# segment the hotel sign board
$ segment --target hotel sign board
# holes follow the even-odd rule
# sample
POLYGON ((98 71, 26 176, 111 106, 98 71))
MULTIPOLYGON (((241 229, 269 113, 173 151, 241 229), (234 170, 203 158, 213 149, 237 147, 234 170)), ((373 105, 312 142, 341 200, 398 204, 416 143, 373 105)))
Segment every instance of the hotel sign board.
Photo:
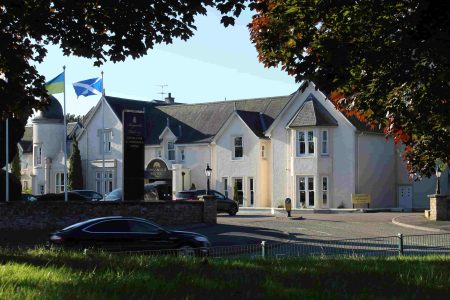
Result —
POLYGON ((145 140, 145 124, 144 111, 134 110, 123 110, 122 114, 123 134, 123 200, 144 200, 144 182, 145 148, 144 142, 145 140))
POLYGON ((371 202, 371 198, 370 194, 351 194, 352 205, 353 204, 370 204, 371 202))

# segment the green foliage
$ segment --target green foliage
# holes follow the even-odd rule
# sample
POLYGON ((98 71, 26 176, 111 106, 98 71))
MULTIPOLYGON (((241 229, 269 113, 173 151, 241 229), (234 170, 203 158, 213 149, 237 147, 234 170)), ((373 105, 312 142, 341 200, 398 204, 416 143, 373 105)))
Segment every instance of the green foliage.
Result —
POLYGON ((71 190, 83 189, 83 181, 82 168, 80 152, 78 147, 78 143, 75 137, 74 138, 72 145, 72 150, 71 155, 69 159, 68 184, 68 189, 71 190))
POLYGON ((394 0, 298 1, 282 0, 278 1, 262 0, 252 6, 258 11, 250 26, 252 40, 255 44, 261 61, 268 67, 280 66, 299 81, 306 80, 314 82, 344 114, 355 117, 373 127, 383 129, 386 135, 393 137, 395 142, 404 144, 404 156, 411 174, 416 173, 429 176, 434 173, 436 158, 448 164, 450 160, 450 73, 449 69, 450 53, 450 20, 448 12, 450 8, 448 1, 412 0, 394 0))
POLYGON ((374 258, 355 257, 335 258, 308 257, 304 258, 272 259, 208 259, 208 261, 192 258, 160 257, 98 253, 88 253, 56 251, 39 249, 24 251, 0 251, 0 255, 5 262, 0 269, 0 299, 139 299, 143 298, 160 299, 200 299, 204 298, 213 299, 233 298, 244 299, 335 299, 337 295, 350 299, 376 299, 380 298, 411 299, 445 299, 450 292, 449 256, 437 256, 374 258))
POLYGON ((32 189, 30 188, 26 189, 22 189, 22 193, 25 194, 32 194, 32 189))
MULTIPOLYGON (((160 0, 124 1, 116 0, 106 1, 88 0, 80 1, 63 0, 59 1, 12 1, 2 2, 0 12, 0 100, 0 121, 12 115, 24 120, 32 114, 32 109, 40 109, 49 104, 49 98, 44 87, 45 81, 52 78, 45 78, 37 72, 36 65, 44 60, 47 53, 45 46, 49 44, 58 45, 66 55, 73 55, 93 59, 96 67, 108 60, 115 62, 124 61, 127 57, 140 58, 156 45, 161 43, 170 44, 176 39, 188 40, 195 32, 195 16, 207 14, 207 8, 217 8, 223 16, 221 21, 225 26, 234 24, 234 18, 238 16, 245 7, 244 0, 166 1, 160 0)), ((55 76, 59 73, 55 68, 55 76)))
POLYGON ((20 155, 19 153, 17 143, 15 146, 15 153, 16 153, 11 163, 11 173, 14 174, 19 181, 21 180, 21 168, 20 155))
POLYGON ((67 113, 66 116, 66 121, 69 122, 81 122, 83 118, 83 116, 67 113))

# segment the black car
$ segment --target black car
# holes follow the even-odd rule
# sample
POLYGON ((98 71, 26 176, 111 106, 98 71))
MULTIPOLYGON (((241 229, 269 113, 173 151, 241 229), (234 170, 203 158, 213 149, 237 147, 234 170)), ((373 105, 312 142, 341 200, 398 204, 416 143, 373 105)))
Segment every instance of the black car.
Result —
MULTIPOLYGON (((219 192, 214 190, 210 190, 210 195, 216 196, 217 202, 217 212, 222 213, 227 213, 232 216, 236 215, 239 209, 239 207, 237 203, 219 192)), ((206 194, 206 190, 190 190, 178 192, 175 196, 176 200, 198 200, 198 196, 206 194)))
POLYGON ((79 194, 84 197, 87 199, 85 200, 94 201, 98 201, 102 199, 103 199, 102 193, 101 195, 100 193, 90 190, 72 190, 71 192, 79 194))
POLYGON ((52 245, 76 249, 95 248, 114 251, 131 251, 152 250, 179 249, 187 253, 193 252, 197 250, 206 253, 210 243, 207 237, 193 232, 176 231, 168 230, 153 222, 142 218, 132 217, 113 216, 91 219, 75 224, 50 234, 49 243, 52 245))

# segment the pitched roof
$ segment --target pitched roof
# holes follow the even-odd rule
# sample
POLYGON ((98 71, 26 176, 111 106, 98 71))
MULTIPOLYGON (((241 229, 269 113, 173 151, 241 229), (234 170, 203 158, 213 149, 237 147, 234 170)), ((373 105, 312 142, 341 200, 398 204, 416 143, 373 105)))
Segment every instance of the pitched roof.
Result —
POLYGON ((123 109, 128 109, 145 110, 146 145, 160 144, 159 137, 168 124, 169 128, 178 138, 176 143, 180 144, 187 143, 209 143, 228 119, 235 109, 239 115, 249 126, 257 136, 263 137, 264 125, 267 129, 286 104, 291 96, 275 97, 228 101, 194 104, 177 104, 167 105, 155 102, 131 100, 112 97, 107 96, 106 99, 116 115, 120 120, 123 109))
POLYGON ((288 127, 293 128, 297 127, 310 126, 338 126, 338 122, 336 120, 320 102, 311 94, 309 94, 305 101, 291 120, 288 124, 288 127))

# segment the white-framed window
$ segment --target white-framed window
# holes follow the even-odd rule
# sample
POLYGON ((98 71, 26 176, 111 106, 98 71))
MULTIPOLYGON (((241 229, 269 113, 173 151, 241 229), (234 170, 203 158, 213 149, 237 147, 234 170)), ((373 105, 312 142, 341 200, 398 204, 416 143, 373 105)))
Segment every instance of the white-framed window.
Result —
POLYGON ((229 198, 228 197, 228 179, 229 178, 225 177, 223 179, 222 177, 223 186, 223 190, 225 197, 229 198))
POLYGON ((102 144, 103 153, 111 153, 112 149, 112 130, 108 129, 110 130, 104 130, 103 133, 103 146, 102 144))
POLYGON ((298 179, 299 202, 300 207, 304 206, 309 207, 314 207, 314 200, 315 196, 314 189, 314 177, 312 176, 299 176, 298 179))
POLYGON ((180 149, 180 161, 185 161, 185 149, 181 148, 183 149, 180 149))
POLYGON ((104 179, 103 181, 102 178, 102 173, 104 172, 99 171, 97 172, 96 173, 96 191, 100 193, 105 193, 105 194, 110 192, 114 189, 113 180, 113 175, 112 171, 105 171, 103 175, 104 179))
POLYGON ((41 166, 42 164, 42 149, 41 145, 35 145, 34 148, 34 152, 33 150, 34 156, 34 166, 41 166))
POLYGON ((328 155, 329 153, 329 142, 328 144, 329 137, 328 130, 322 130, 321 133, 321 155, 328 155))
POLYGON ((42 196, 44 194, 45 190, 45 186, 41 184, 40 186, 39 184, 39 192, 42 196))
POLYGON ((329 181, 327 176, 323 176, 325 177, 322 177, 322 205, 326 207, 327 205, 328 207, 329 197, 329 193, 328 195, 329 187, 329 181))
POLYGON ((157 152, 156 156, 159 158, 163 157, 162 156, 162 151, 160 150, 155 151, 157 152))
POLYGON ((261 145, 261 156, 264 160, 266 157, 266 147, 265 145, 261 145))
POLYGON ((242 159, 243 157, 243 137, 241 136, 237 136, 233 138, 233 159, 242 159))
POLYGON ((174 142, 170 141, 167 144, 167 156, 168 160, 173 161, 175 160, 175 147, 174 142))
POLYGON ((60 193, 64 192, 64 173, 56 173, 55 187, 55 191, 56 193, 60 193))
POLYGON ((314 143, 314 134, 313 130, 308 130, 306 131, 297 131, 297 156, 301 156, 314 155, 315 150, 314 143))

